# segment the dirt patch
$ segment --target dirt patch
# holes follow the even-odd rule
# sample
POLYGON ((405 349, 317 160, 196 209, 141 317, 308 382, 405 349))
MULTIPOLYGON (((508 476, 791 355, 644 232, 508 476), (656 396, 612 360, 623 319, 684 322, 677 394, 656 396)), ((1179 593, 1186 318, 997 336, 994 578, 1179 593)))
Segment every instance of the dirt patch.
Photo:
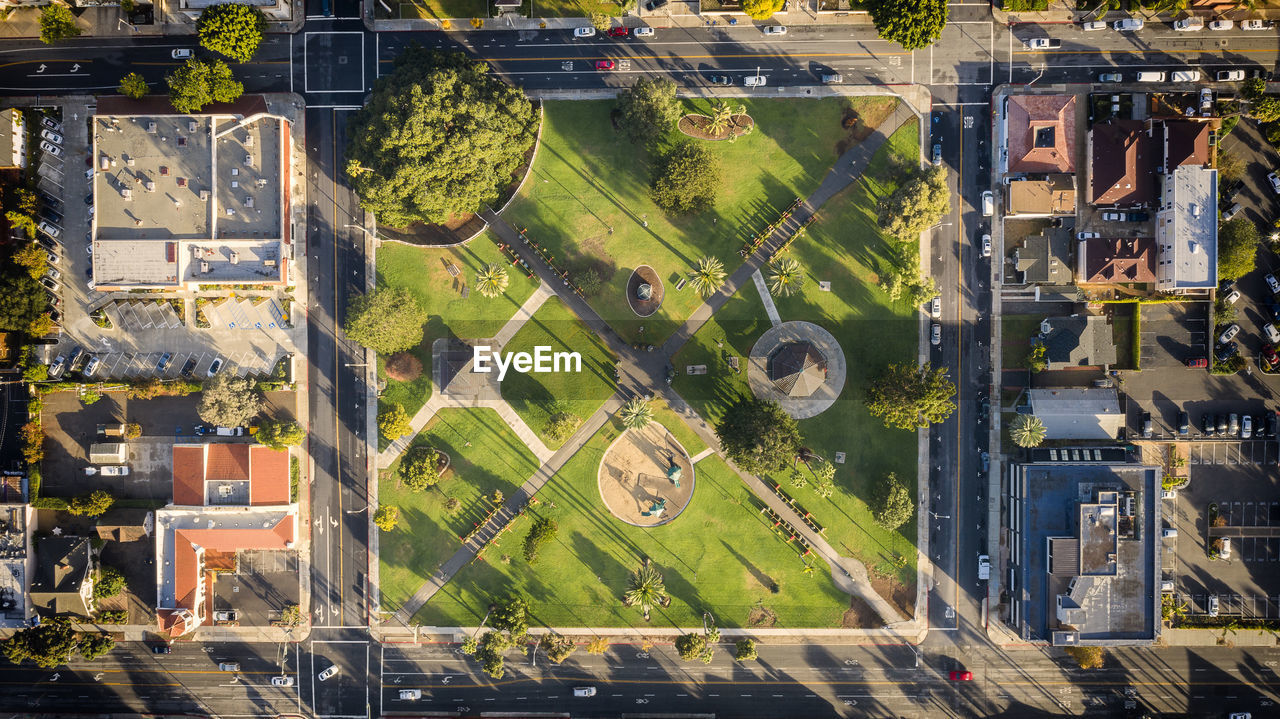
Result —
POLYGON ((641 317, 648 317, 656 313, 661 306, 664 295, 664 284, 652 268, 646 265, 642 265, 634 270, 627 284, 627 299, 634 312, 641 317), (640 292, 643 285, 649 285, 649 295, 647 299, 640 296, 640 292))
POLYGON ((385 373, 388 378, 395 381, 406 382, 415 380, 422 375, 423 363, 416 357, 407 351, 392 355, 385 363, 385 373))
POLYGON ((770 628, 775 626, 777 622, 777 617, 776 613, 764 606, 757 606, 752 608, 747 617, 747 626, 751 628, 770 628))
POLYGON ((605 505, 614 516, 634 526, 655 526, 673 521, 687 505, 694 489, 694 471, 686 451, 661 424, 654 422, 643 428, 627 430, 608 450, 598 469, 598 486, 605 505), (658 515, 652 512, 655 502, 665 501, 665 507, 658 515), (680 473, 673 477, 667 472, 674 463, 680 473))
POLYGON ((872 573, 871 586, 874 591, 893 605, 908 618, 914 616, 916 595, 915 584, 908 585, 904 584, 893 577, 884 576, 872 573))
POLYGON ((877 613, 860 597, 850 596, 850 608, 843 614, 841 627, 853 629, 880 628, 885 624, 877 613))
POLYGON ((846 108, 842 117, 842 127, 849 133, 836 144, 836 156, 842 155, 850 148, 868 138, 895 110, 898 100, 891 97, 862 98, 858 108, 852 107, 846 108))
POLYGON ((678 130, 688 136, 704 140, 712 141, 729 140, 750 133, 754 126, 754 119, 745 114, 735 114, 731 116, 725 128, 718 133, 712 133, 708 129, 712 123, 712 117, 698 114, 688 114, 681 117, 678 123, 678 130))

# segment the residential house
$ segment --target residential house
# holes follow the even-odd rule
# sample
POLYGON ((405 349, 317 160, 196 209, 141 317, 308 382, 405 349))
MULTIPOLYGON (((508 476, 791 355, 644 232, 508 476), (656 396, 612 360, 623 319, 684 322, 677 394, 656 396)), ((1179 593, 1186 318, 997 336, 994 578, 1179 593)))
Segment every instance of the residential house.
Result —
POLYGON ((124 542, 140 541, 151 537, 154 530, 154 512, 143 508, 112 508, 100 517, 94 527, 98 538, 109 541, 124 542))
POLYGON ((1156 282, 1156 243, 1154 238, 1093 238, 1079 242, 1077 249, 1077 279, 1080 284, 1151 284, 1156 282))
POLYGON ((1151 205, 1155 199, 1152 171, 1151 132, 1142 121, 1112 119, 1094 124, 1088 135, 1089 170, 1087 195, 1092 205, 1109 207, 1141 207, 1151 205))
POLYGON ((1002 126, 1002 174, 1035 174, 1054 173, 1071 174, 1075 172, 1077 102, 1075 95, 1011 95, 1006 98, 1002 126))
POLYGON ((87 618, 91 616, 94 565, 89 538, 79 537, 55 537, 42 538, 35 546, 35 569, 29 588, 29 598, 33 608, 48 616, 69 615, 87 618))
POLYGON ((1049 227, 1039 234, 1024 238, 1021 245, 1014 250, 1011 258, 1015 271, 1019 273, 1022 283, 1062 286, 1069 285, 1072 280, 1070 253, 1072 238, 1070 229, 1058 227, 1049 227))
POLYGON ((1023 179, 1011 180, 1006 183, 1006 214, 1010 216, 1030 217, 1072 216, 1076 211, 1076 191, 1074 175, 1053 174, 1043 179, 1023 179))
POLYGON ((1042 322, 1040 340, 1046 349, 1047 370, 1055 370, 1086 367, 1106 368, 1116 363, 1117 356, 1111 328, 1106 317, 1095 315, 1077 315, 1050 317, 1042 322))

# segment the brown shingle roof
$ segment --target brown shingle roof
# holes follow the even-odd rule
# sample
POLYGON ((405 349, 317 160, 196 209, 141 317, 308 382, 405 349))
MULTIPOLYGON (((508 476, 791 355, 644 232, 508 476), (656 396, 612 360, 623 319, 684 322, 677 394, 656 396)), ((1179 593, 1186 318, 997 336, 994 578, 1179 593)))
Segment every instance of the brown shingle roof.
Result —
POLYGON ((1141 121, 1111 120, 1104 123, 1095 124, 1091 131, 1090 183, 1091 187, 1091 202, 1096 205, 1119 205, 1132 206, 1150 203, 1154 198, 1154 188, 1152 180, 1152 159, 1150 153, 1150 139, 1141 121))
POLYGON ((1072 95, 1017 95, 1009 97, 1007 109, 1009 173, 1034 173, 1053 172, 1070 173, 1074 171, 1076 98, 1072 95))
POLYGON ((1096 238, 1085 241, 1085 273, 1082 282, 1089 283, 1154 283, 1156 279, 1155 268, 1156 246, 1154 238, 1119 239, 1096 238))
POLYGON ((1171 173, 1176 167, 1189 164, 1207 166, 1210 160, 1209 143, 1210 128, 1208 123, 1174 120, 1164 121, 1164 167, 1166 173, 1171 173))

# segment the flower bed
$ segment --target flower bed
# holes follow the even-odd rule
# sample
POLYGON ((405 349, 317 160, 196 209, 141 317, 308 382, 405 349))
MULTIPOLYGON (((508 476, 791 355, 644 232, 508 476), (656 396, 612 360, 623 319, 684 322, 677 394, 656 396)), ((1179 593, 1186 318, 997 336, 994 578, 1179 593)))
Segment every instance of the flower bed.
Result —
POLYGON ((713 134, 707 128, 712 124, 712 117, 700 114, 686 114, 680 118, 677 128, 680 132, 693 138, 712 141, 731 140, 743 135, 749 134, 754 128, 754 120, 749 114, 735 114, 731 116, 724 130, 717 134, 713 134))

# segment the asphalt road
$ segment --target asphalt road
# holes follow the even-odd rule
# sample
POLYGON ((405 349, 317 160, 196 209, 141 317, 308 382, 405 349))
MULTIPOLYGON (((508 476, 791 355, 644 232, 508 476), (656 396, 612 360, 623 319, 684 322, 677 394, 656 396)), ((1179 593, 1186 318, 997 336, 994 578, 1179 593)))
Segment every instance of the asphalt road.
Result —
MULTIPOLYGON (((569 31, 410 33, 367 33, 351 0, 333 3, 334 18, 323 18, 323 0, 307 0, 308 23, 301 34, 268 36, 254 62, 235 67, 248 92, 297 91, 307 99, 309 342, 312 575, 313 634, 300 645, 183 645, 159 662, 146 647, 125 645, 104 659, 52 672, 12 667, 0 669, 0 708, 16 711, 84 709, 217 714, 302 713, 355 716, 391 711, 588 711, 592 713, 713 711, 723 716, 925 715, 1018 716, 1040 712, 1124 711, 1126 701, 1155 711, 1201 713, 1251 708, 1260 717, 1275 699, 1278 651, 1114 651, 1109 668, 1089 674, 1070 671, 1037 652, 1004 653, 985 643, 975 557, 986 550, 985 506, 979 397, 990 382, 983 344, 989 342, 989 267, 975 244, 987 227, 978 210, 980 191, 988 181, 989 92, 993 84, 1087 82, 1104 70, 1168 69, 1274 68, 1279 50, 1275 33, 1178 33, 1152 24, 1139 33, 1083 32, 1072 25, 995 25, 985 5, 957 5, 938 44, 912 53, 878 39, 869 27, 794 27, 784 38, 768 38, 749 26, 660 30, 652 40, 573 39, 569 31), (368 623, 364 427, 364 352, 341 337, 336 328, 348 298, 365 288, 362 216, 340 173, 345 121, 402 48, 411 43, 461 49, 488 60, 496 72, 529 89, 597 89, 627 85, 639 74, 666 74, 686 87, 703 87, 708 73, 768 76, 760 95, 815 84, 819 73, 836 70, 848 84, 917 82, 930 86, 955 199, 953 211, 932 236, 933 270, 944 299, 943 343, 929 355, 959 386, 957 414, 930 432, 933 495, 925 500, 938 583, 929 592, 930 635, 920 659, 911 647, 764 646, 759 663, 738 665, 721 656, 709 666, 680 663, 667 649, 618 648, 599 658, 580 652, 562 667, 530 666, 513 654, 504 680, 492 682, 446 646, 374 645, 363 630, 368 623), (1048 54, 1023 48, 1030 37, 1059 37, 1064 47, 1048 54), (422 688, 425 699, 415 705, 398 699, 398 688, 422 688), (594 699, 573 700, 572 686, 597 686, 594 699), (947 673, 960 668, 975 672, 973 682, 951 682, 947 673), (270 676, 294 676, 295 687, 272 687, 270 676), (240 661, 240 672, 217 671, 221 659, 240 661), (325 682, 316 675, 332 665, 340 671, 325 682), (596 71, 596 61, 614 60, 613 71, 596 71)), ((0 95, 22 95, 112 91, 125 71, 141 71, 158 91, 176 66, 171 49, 196 46, 192 38, 77 38, 52 48, 24 40, 0 43, 0 95)))

